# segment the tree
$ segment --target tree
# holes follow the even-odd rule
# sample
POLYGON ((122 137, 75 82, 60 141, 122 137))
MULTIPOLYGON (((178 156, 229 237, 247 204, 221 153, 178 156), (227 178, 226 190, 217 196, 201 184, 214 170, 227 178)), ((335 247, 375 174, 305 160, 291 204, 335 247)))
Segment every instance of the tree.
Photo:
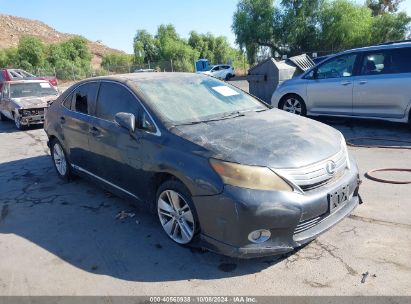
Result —
POLYGON ((84 62, 89 63, 91 60, 91 55, 90 51, 88 47, 88 42, 85 38, 80 36, 76 36, 66 41, 61 43, 60 46, 65 59, 68 59, 74 62, 84 62))
POLYGON ((321 10, 324 0, 281 0, 281 6, 282 8, 281 13, 276 15, 276 21, 274 30, 280 38, 281 43, 288 48, 289 55, 295 55, 307 52, 312 52, 318 49, 319 45, 318 44, 319 29, 318 24, 321 13, 321 10))
POLYGON ((111 72, 124 73, 132 72, 130 70, 133 57, 132 55, 124 54, 111 53, 106 55, 105 55, 102 60, 101 66, 105 69, 111 72))
POLYGON ((360 5, 350 0, 282 0, 276 8, 272 0, 239 0, 236 11, 234 15, 232 28, 236 36, 236 42, 242 49, 246 49, 248 60, 250 64, 254 63, 258 54, 265 47, 269 47, 273 56, 275 51, 281 54, 294 55, 319 51, 325 53, 330 53, 346 49, 387 41, 405 39, 409 31, 410 18, 404 13, 396 13, 401 0, 368 0, 366 5, 360 5))
POLYGON ((145 30, 138 30, 134 38, 133 44, 134 50, 134 63, 152 62, 158 60, 158 49, 156 41, 152 35, 145 30))
POLYGON ((411 19, 406 13, 400 13, 396 14, 388 13, 381 15, 373 17, 372 40, 373 44, 380 43, 390 41, 397 41, 406 38, 409 31, 409 26, 411 19))
POLYGON ((366 0, 366 5, 372 10, 373 16, 384 15, 382 14, 389 13, 393 13, 398 11, 399 5, 404 1, 402 0, 366 0))
POLYGON ((241 48, 245 48, 247 52, 248 61, 253 64, 259 47, 269 47, 272 52, 279 50, 277 32, 274 30, 275 16, 274 0, 240 0, 237 6, 236 12, 234 13, 232 29, 236 36, 236 42, 241 48))
POLYGON ((31 67, 43 66, 45 60, 45 56, 44 51, 45 51, 45 47, 43 43, 39 38, 31 36, 24 36, 20 38, 18 46, 18 59, 21 66, 29 70, 31 67))
POLYGON ((372 31, 373 19, 370 11, 367 7, 355 4, 348 0, 337 0, 330 2, 328 1, 324 3, 319 22, 319 26, 321 30, 319 37, 319 44, 322 50, 330 52, 335 52, 351 48, 365 46, 370 44, 372 40, 372 31))

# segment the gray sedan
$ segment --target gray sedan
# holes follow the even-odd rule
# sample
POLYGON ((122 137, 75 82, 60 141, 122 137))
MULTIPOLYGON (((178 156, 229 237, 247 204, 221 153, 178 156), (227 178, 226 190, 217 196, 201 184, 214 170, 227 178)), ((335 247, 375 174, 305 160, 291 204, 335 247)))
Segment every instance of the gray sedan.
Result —
POLYGON ((144 204, 157 213, 158 223, 171 240, 179 244, 201 246, 227 255, 247 258, 285 253, 310 241, 336 224, 353 211, 360 202, 358 168, 348 152, 344 138, 337 130, 312 120, 273 109, 233 86, 213 78, 198 74, 170 73, 140 73, 89 79, 76 84, 63 93, 48 109, 44 128, 48 136, 52 159, 57 173, 64 180, 75 174, 90 178, 113 192, 144 204))

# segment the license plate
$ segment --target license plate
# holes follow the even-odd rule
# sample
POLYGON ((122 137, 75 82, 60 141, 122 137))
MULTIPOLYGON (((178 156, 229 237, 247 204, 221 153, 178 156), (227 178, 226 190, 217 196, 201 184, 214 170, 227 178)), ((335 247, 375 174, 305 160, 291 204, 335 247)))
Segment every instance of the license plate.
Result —
POLYGON ((336 191, 331 193, 328 195, 329 199, 330 213, 334 212, 337 209, 342 206, 348 201, 349 195, 349 187, 348 185, 346 186, 341 188, 336 191))

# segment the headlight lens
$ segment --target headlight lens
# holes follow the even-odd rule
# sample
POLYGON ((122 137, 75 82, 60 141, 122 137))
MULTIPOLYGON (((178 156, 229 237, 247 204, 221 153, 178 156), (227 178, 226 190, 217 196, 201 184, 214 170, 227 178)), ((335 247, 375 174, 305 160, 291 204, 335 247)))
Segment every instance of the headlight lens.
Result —
POLYGON ((221 161, 214 159, 210 159, 210 163, 212 167, 220 176, 225 184, 244 188, 260 190, 283 191, 292 192, 293 188, 280 177, 268 168, 264 167, 242 165, 238 164, 221 161))

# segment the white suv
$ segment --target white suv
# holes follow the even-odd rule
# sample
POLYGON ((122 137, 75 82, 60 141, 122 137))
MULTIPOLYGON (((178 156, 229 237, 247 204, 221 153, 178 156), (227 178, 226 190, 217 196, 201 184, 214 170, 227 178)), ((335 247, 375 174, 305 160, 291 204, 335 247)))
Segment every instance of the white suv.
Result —
POLYGON ((234 68, 232 66, 228 65, 212 65, 214 66, 210 66, 208 70, 204 71, 200 71, 197 73, 199 73, 211 76, 220 79, 228 80, 235 76, 234 68))

